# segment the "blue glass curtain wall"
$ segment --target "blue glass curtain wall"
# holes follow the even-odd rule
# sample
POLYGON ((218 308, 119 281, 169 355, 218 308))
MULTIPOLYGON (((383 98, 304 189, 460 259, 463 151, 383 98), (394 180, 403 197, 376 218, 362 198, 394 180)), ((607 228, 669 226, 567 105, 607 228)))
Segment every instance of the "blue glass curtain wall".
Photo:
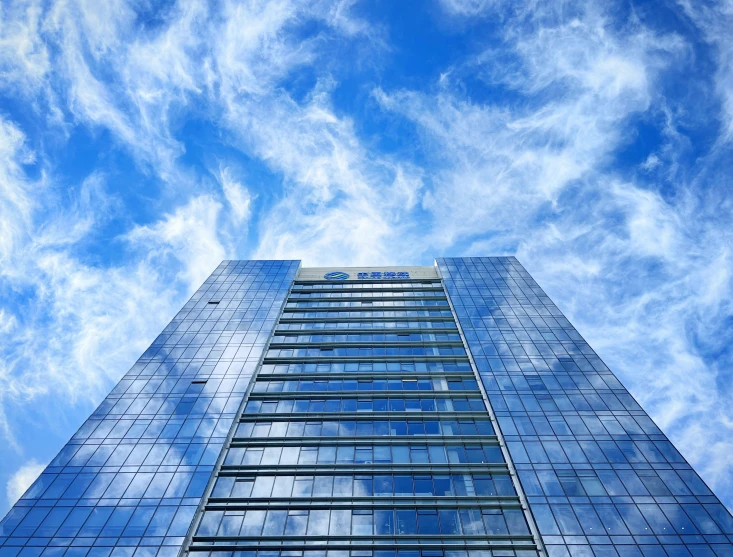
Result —
POLYGON ((398 281, 296 282, 258 372, 212 490, 197 521, 188 551, 194 557, 538 557, 538 546, 508 466, 440 281, 398 281))
POLYGON ((439 258, 437 265, 522 484, 550 557, 720 557, 733 555, 733 519, 730 514, 575 329, 514 257, 439 258))
POLYGON ((218 267, 123 378, 0 523, 0 557, 173 557, 177 556, 265 346, 298 268, 298 261, 225 261, 218 267))
POLYGON ((441 280, 296 281, 298 261, 225 261, 218 267, 0 523, 0 557, 174 557, 183 551, 196 557, 537 557, 545 552, 551 557, 733 557, 733 518, 515 258, 438 258, 441 280))

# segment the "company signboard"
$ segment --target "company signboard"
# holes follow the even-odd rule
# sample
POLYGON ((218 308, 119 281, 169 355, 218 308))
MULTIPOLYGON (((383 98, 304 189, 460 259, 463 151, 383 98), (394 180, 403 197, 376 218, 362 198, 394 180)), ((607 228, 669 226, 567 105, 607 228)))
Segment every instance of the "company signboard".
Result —
POLYGON ((438 279, 438 275, 435 267, 427 266, 410 266, 406 267, 393 267, 325 268, 321 267, 317 268, 301 267, 298 276, 298 280, 306 280, 319 281, 326 280, 331 281, 396 280, 416 280, 438 279))

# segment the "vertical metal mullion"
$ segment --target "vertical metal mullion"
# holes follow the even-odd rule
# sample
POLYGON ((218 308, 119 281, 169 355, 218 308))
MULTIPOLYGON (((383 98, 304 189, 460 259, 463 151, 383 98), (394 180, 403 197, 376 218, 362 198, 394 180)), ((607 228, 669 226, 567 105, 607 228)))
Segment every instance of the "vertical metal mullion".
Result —
POLYGON ((258 377, 273 336, 284 310, 294 284, 297 279, 297 275, 301 265, 300 260, 295 275, 291 281, 275 322, 270 332, 262 353, 256 366, 229 431, 225 440, 202 497, 198 505, 191 524, 179 551, 179 557, 183 557, 189 553, 190 544, 202 518, 204 509, 214 487, 229 447, 231 443, 254 385, 258 377))
POLYGON ((541 555, 548 555, 539 531, 536 525, 527 499, 523 491, 520 481, 504 439, 497 419, 483 384, 482 380, 463 332, 461 324, 454 307, 450 296, 447 290, 439 267, 436 261, 435 265, 458 330, 481 393, 490 418, 494 426, 495 432, 513 484, 518 495, 531 532, 541 555))

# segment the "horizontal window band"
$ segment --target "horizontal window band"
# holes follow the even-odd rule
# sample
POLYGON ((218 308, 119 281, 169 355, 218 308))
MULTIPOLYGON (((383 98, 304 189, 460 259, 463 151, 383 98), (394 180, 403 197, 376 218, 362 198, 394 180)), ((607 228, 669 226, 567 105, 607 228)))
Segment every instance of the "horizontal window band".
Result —
POLYGON ((409 289, 386 289, 342 290, 320 290, 298 291, 294 292, 285 299, 289 302, 312 301, 324 302, 335 301, 367 301, 384 300, 388 301, 397 300, 447 300, 447 293, 441 289, 409 289))
POLYGON ((316 309, 337 307, 361 309, 360 303, 369 308, 373 303, 375 308, 389 307, 394 302, 403 302, 399 304, 395 303, 394 307, 410 307, 405 304, 413 304, 420 307, 448 307, 446 298, 438 296, 386 296, 382 297, 334 297, 312 298, 291 298, 286 301, 285 309, 291 309, 295 308, 302 309, 316 309), (324 305, 320 306, 304 305, 307 304, 353 304, 351 305, 334 306, 324 305), (432 302, 428 304, 415 303, 416 302, 432 302))
POLYGON ((275 336, 298 336, 321 335, 369 335, 376 334, 380 335, 389 334, 405 335, 434 334, 438 335, 443 334, 456 334, 458 331, 458 327, 442 328, 432 327, 428 327, 420 329, 412 328, 383 328, 379 329, 335 329, 275 329, 275 336))
MULTIPOLYGON (((303 372, 287 374, 262 374, 257 376, 257 382, 274 381, 287 381, 310 380, 318 381, 341 380, 389 379, 393 380, 397 379, 400 374, 405 374, 404 378, 407 380, 432 380, 436 379, 457 380, 463 380, 468 379, 475 380, 475 373, 468 371, 461 372, 453 371, 438 371, 427 373, 425 371, 415 372, 410 372, 401 370, 392 372, 345 372, 307 373, 303 372)), ((435 392, 433 391, 420 391, 423 392, 435 392)), ((395 392, 405 392, 403 391, 392 391, 395 392)))
MULTIPOLYGON (((473 443, 478 439, 498 439, 498 436, 482 435, 469 435, 465 434, 447 435, 438 434, 432 435, 419 434, 417 435, 386 435, 382 437, 377 437, 372 435, 343 437, 355 441, 358 439, 372 439, 381 440, 385 443, 389 443, 389 439, 398 439, 403 441, 413 439, 427 440, 434 439, 444 442, 448 442, 449 439, 464 439, 469 440, 473 443)), ((325 435, 320 436, 274 437, 268 437, 268 439, 296 439, 300 440, 305 439, 339 439, 338 435, 329 436, 325 435)), ((245 443, 252 439, 252 442, 261 443, 263 438, 257 437, 235 437, 232 439, 232 443, 245 443)), ((268 420, 268 422, 307 422, 312 420, 268 420)), ((531 438, 536 440, 536 435, 531 438)))
POLYGON ((377 280, 359 279, 355 281, 331 281, 327 282, 321 281, 300 281, 296 280, 293 284, 293 289, 309 291, 353 290, 358 291, 363 290, 396 289, 402 288, 419 289, 439 288, 443 290, 443 284, 440 278, 428 279, 405 279, 401 278, 400 280, 377 280), (314 285, 323 286, 327 288, 309 288, 314 285))
MULTIPOLYGON (((364 315, 357 315, 330 317, 321 316, 305 317, 288 317, 284 315, 277 321, 281 323, 324 322, 371 322, 440 321, 451 320, 453 314, 445 307, 446 314, 440 315, 422 315, 375 317, 364 315)), ((490 331, 510 331, 517 330, 524 331, 528 329, 544 334, 556 331, 575 331, 572 327, 566 326, 547 327, 515 325, 499 323, 484 328, 490 331)), ((230 317, 223 331, 230 333, 236 332, 236 325, 241 321, 249 322, 249 318, 230 317)), ((211 317, 181 320, 176 323, 203 323, 222 322, 222 317, 211 317)), ((304 313, 302 309, 291 310, 292 313, 304 313)), ((386 308, 373 308, 378 312, 386 308)), ((345 311, 336 308, 333 311, 345 311)), ((274 318, 267 321, 275 321, 274 318)))
MULTIPOLYGON (((395 305, 401 305, 406 302, 421 302, 425 301, 434 302, 446 302, 447 298, 444 292, 423 293, 417 292, 399 292, 363 293, 359 292, 358 295, 351 295, 344 293, 330 293, 326 296, 322 295, 316 296, 312 295, 300 295, 292 296, 286 299, 287 304, 316 303, 350 303, 354 304, 365 303, 369 304, 376 303, 401 302, 395 305)), ((216 306, 208 306, 209 309, 216 306)))
POLYGON ((504 509, 522 509, 518 496, 445 497, 425 496, 387 496, 365 497, 353 496, 351 497, 338 497, 284 498, 277 497, 259 498, 209 498, 205 507, 206 511, 247 510, 268 510, 285 508, 291 510, 315 510, 336 508, 366 510, 390 508, 411 508, 422 507, 427 505, 438 508, 463 509, 475 509, 478 504, 483 508, 504 509))
POLYGON ((302 284, 295 283, 290 293, 332 292, 360 292, 365 291, 370 292, 389 291, 391 290, 398 291, 404 290, 445 291, 441 284, 432 285, 428 284, 414 283, 403 286, 398 286, 397 284, 385 281, 378 283, 374 282, 369 285, 374 285, 378 284, 385 285, 384 288, 361 288, 367 280, 356 283, 327 283, 332 287, 328 288, 302 288, 302 284), (359 284, 360 287, 354 288, 347 286, 347 284, 359 284))
POLYGON ((409 321, 420 322, 454 322, 451 316, 405 316, 383 317, 372 317, 366 316, 362 317, 354 316, 334 317, 288 318, 287 314, 283 314, 279 320, 280 323, 300 323, 323 322, 390 322, 394 321, 399 322, 409 321))
POLYGON ((447 355, 425 356, 421 355, 405 356, 392 355, 384 356, 336 356, 330 357, 322 355, 312 357, 304 356, 290 357, 280 356, 276 357, 268 356, 263 360, 263 364, 271 364, 276 365, 280 363, 324 363, 357 362, 369 363, 380 362, 431 362, 462 363, 469 362, 468 357, 453 355, 447 355))
POLYGON ((306 318, 300 317, 280 320, 276 327, 276 334, 285 335, 303 335, 306 329, 312 330, 318 334, 392 334, 405 335, 411 332, 422 334, 445 332, 453 334, 457 333, 457 327, 449 315, 436 319, 420 319, 416 317, 409 319, 386 318, 382 319, 369 316, 343 317, 339 318, 322 316, 320 317, 306 318), (285 325, 298 322, 302 327, 296 328, 289 328, 285 325), (307 324, 316 323, 312 327, 307 324), (356 326, 348 327, 356 322, 356 326), (323 328, 328 324, 329 328, 323 328))
POLYGON ((185 550, 194 554, 213 551, 218 552, 225 552, 244 551, 253 553, 258 551, 273 553, 272 557, 282 557, 286 555, 291 555, 291 552, 324 551, 332 550, 337 551, 381 551, 385 550, 404 551, 445 551, 464 550, 468 551, 531 550, 538 552, 539 547, 529 542, 491 542, 481 543, 477 541, 462 543, 455 541, 446 541, 445 544, 406 543, 394 541, 390 543, 380 541, 370 545, 366 545, 359 543, 348 544, 348 542, 332 543, 307 542, 307 544, 291 542, 279 545, 273 545, 269 543, 245 542, 233 545, 229 543, 217 543, 213 545, 199 544, 189 545, 185 550))
POLYGON ((441 500, 435 497, 417 497, 411 496, 402 501, 398 498, 374 497, 367 502, 359 502, 360 497, 340 498, 344 501, 336 501, 332 498, 324 498, 319 502, 308 503, 301 500, 273 498, 263 499, 257 503, 249 503, 250 499, 242 497, 241 502, 220 503, 215 505, 208 502, 203 509, 207 511, 267 510, 281 509, 296 510, 329 510, 335 507, 344 510, 350 509, 355 510, 410 509, 423 508, 427 505, 433 508, 444 509, 464 509, 479 510, 476 505, 481 505, 481 509, 504 509, 508 510, 523 509, 518 497, 511 497, 512 501, 499 501, 493 498, 489 499, 472 497, 467 497, 468 501, 449 500, 441 500))
POLYGON ((363 300, 367 301, 380 300, 433 300, 438 299, 447 300, 447 295, 443 289, 436 288, 434 289, 412 289, 396 290, 392 291, 387 289, 331 290, 323 290, 293 291, 286 301, 359 301, 363 300))
POLYGON ((331 464, 273 465, 253 465, 249 466, 237 465, 223 465, 217 477, 236 477, 279 476, 296 474, 301 475, 328 476, 346 473, 353 475, 383 475, 392 473, 437 474, 445 475, 454 474, 470 474, 511 475, 507 465, 499 463, 456 463, 430 464, 380 463, 366 464, 362 463, 350 464, 331 464))
POLYGON ((459 340, 431 341, 419 341, 415 340, 397 341, 381 341, 365 340, 363 341, 331 342, 270 342, 267 348, 274 349, 287 349, 330 348, 385 348, 389 347, 396 348, 459 347, 463 347, 463 343, 459 340))
MULTIPOLYGON (((473 373, 469 360, 457 359, 453 357, 428 359, 421 356, 398 358, 394 357, 367 359, 355 356, 352 360, 347 357, 321 358, 268 358, 263 362, 263 366, 291 366, 306 365, 327 366, 352 366, 348 369, 333 372, 353 377, 358 374, 381 373, 383 378, 388 378, 397 374, 429 374, 433 379, 435 375, 462 374, 473 373), (442 370, 438 365, 431 368, 425 367, 417 370, 403 367, 397 368, 399 364, 429 364, 443 364, 442 370), (372 371, 368 369, 356 370, 353 365, 377 365, 382 369, 378 371, 372 371), (463 368, 446 369, 445 366, 459 366, 463 368), (395 367, 394 371, 385 369, 385 365, 395 367)), ((301 373, 317 374, 321 380, 330 377, 331 372, 322 367, 320 371, 314 368, 306 372, 278 373, 278 375, 297 375, 301 373)), ((267 373, 272 367, 267 367, 262 373, 258 374, 259 378, 268 378, 276 373, 267 373)), ((538 372, 522 372, 526 375, 538 375, 538 372)), ((532 389, 523 389, 528 392, 532 389)), ((555 389, 558 393, 561 389, 555 389)))
POLYGON ((262 421, 311 421, 327 419, 332 420, 350 420, 367 419, 371 421, 378 419, 393 419, 402 421, 412 419, 448 420, 453 419, 457 420, 475 418, 486 420, 490 419, 488 412, 428 412, 398 412, 359 412, 341 413, 337 412, 329 413, 322 412, 312 413, 305 412, 296 414, 291 413, 285 414, 272 413, 264 414, 243 414, 239 422, 262 421))
MULTIPOLYGON (((264 443, 262 439, 250 439, 236 438, 232 441, 231 448, 240 448, 296 447, 313 448, 324 446, 328 447, 345 445, 360 448, 374 446, 389 446, 394 445, 415 448, 422 448, 426 446, 452 447, 456 446, 461 447, 465 445, 473 446, 478 444, 482 446, 493 447, 499 446, 498 437, 480 436, 457 436, 453 438, 443 438, 438 436, 431 438, 424 436, 342 438, 347 440, 336 444, 333 440, 339 437, 275 438, 264 443), (368 439, 363 443, 359 442, 360 439, 368 439), (292 443, 287 443, 288 439, 292 443)), ((476 465, 497 464, 502 464, 503 461, 490 463, 481 462, 476 465)), ((473 463, 466 462, 454 464, 462 466, 469 466, 473 463)), ((396 463, 382 463, 386 465, 401 465, 396 463)), ((414 463, 405 466, 416 466, 420 464, 414 463)), ((323 464, 334 467, 334 463, 323 464)), ((434 462, 431 466, 439 465, 434 462)), ((350 462, 348 466, 354 466, 350 462)), ((370 466, 379 464, 370 464, 370 466)))
POLYGON ((343 283, 336 283, 332 282, 328 288, 307 288, 295 283, 290 293, 309 293, 352 292, 380 292, 384 291, 388 292, 395 291, 436 291, 441 292, 445 291, 442 284, 437 282, 429 284, 425 283, 399 284, 387 282, 369 284, 367 288, 363 282, 359 283, 357 288, 349 286, 356 283, 341 282, 343 283))
MULTIPOLYGON (((312 548, 311 541, 348 541, 373 542, 367 546, 379 549, 390 547, 379 543, 375 547, 374 542, 394 540, 400 549, 410 546, 401 542, 412 539, 418 547, 424 548, 426 540, 439 544, 441 540, 449 541, 449 548, 460 547, 451 542, 464 540, 469 541, 504 542, 522 542, 534 548, 534 538, 530 535, 436 535, 420 534, 418 539, 416 534, 408 534, 403 537, 399 535, 371 535, 367 536, 349 535, 327 535, 299 536, 278 535, 269 537, 257 536, 193 536, 193 542, 234 542, 247 540, 252 541, 263 541, 282 542, 283 546, 290 549, 294 547, 291 542, 301 541, 308 544, 306 548, 312 548)), ((211 546, 210 550, 221 550, 225 546, 217 544, 211 546)), ((346 545, 345 548, 354 548, 354 545, 346 545)), ((471 544, 467 547, 475 548, 475 544, 471 544)), ((508 547, 517 548, 516 544, 508 547)), ((491 547, 496 547, 492 542, 491 547)))
POLYGON ((286 300, 291 301, 326 301, 344 299, 352 300, 393 299, 413 299, 417 298, 434 299, 447 298, 446 292, 441 288, 402 288, 398 289, 330 289, 326 290, 314 289, 301 289, 293 290, 286 300))
MULTIPOLYGON (((418 378, 421 380, 448 379, 448 376, 463 380, 476 378, 471 369, 466 368, 461 370, 456 369, 450 370, 442 369, 426 370, 404 369, 372 371, 317 371, 313 370, 279 373, 267 372, 273 368, 267 368, 258 375, 257 379, 263 381, 274 378, 278 381, 295 380, 307 377, 313 380, 328 380, 332 378, 342 380, 354 379, 359 380, 367 379, 380 380, 395 380, 401 377, 407 380, 418 378)), ((444 362, 455 366, 457 362, 444 362)), ((461 362, 465 367, 468 362, 461 362)))
MULTIPOLYGON (((420 314, 407 315, 404 317, 440 317, 447 319, 454 316, 449 306, 419 306, 367 306, 359 308, 344 306, 338 307, 304 308, 285 308, 283 311, 283 317, 296 313, 315 313, 319 314, 340 313, 350 313, 349 317, 365 318, 367 316, 377 312, 424 312, 420 314)), ((322 318, 324 315, 314 315, 309 318, 322 318)), ((388 315, 380 317, 392 317, 388 315)), ((299 317, 293 316, 293 320, 299 317)))
POLYGON ((372 536, 368 538, 375 540, 370 544, 365 543, 329 542, 336 536, 321 536, 312 541, 303 541, 301 545, 294 541, 285 541, 279 544, 268 543, 264 540, 286 540, 286 537, 266 538, 259 538, 240 544, 218 542, 219 538, 201 538, 195 537, 187 550, 194 553, 206 551, 237 551, 245 549, 265 551, 284 550, 288 551, 347 550, 459 550, 522 549, 537 550, 538 548, 529 536, 520 537, 518 536, 507 541, 498 540, 485 540, 485 537, 473 536, 439 536, 445 539, 445 543, 428 543, 415 540, 411 543, 404 542, 401 537, 398 541, 394 536, 384 537, 372 536), (208 542, 216 542, 215 545, 207 545, 208 542), (459 543, 464 539, 467 543, 459 543))
POLYGON ((316 285, 314 284, 329 285, 338 284, 338 287, 343 287, 340 285, 351 284, 420 284, 429 282, 434 283, 440 283, 442 282, 440 278, 410 278, 400 277, 402 278, 388 279, 359 279, 355 280, 334 282, 333 280, 301 280, 299 279, 294 281, 294 286, 305 285, 316 285))
POLYGON ((366 332, 359 329, 337 329, 321 330, 314 333, 305 334, 298 331, 283 331, 275 334, 270 344, 280 345, 289 344, 300 346, 305 345, 313 347, 321 344, 332 345, 345 345, 354 344, 360 346, 369 343, 379 346, 396 344, 400 346, 406 346, 410 345, 421 346, 426 344, 431 346, 443 344, 450 345, 461 342, 454 337, 459 334, 457 328, 445 334, 432 329, 415 332, 409 332, 405 330, 390 328, 375 332, 366 332), (352 337, 347 340, 312 340, 307 337, 352 337), (418 338, 426 336, 442 336, 455 338, 418 338), (377 336, 390 338, 368 338, 377 336))
POLYGON ((231 442, 231 447, 270 446, 293 446, 316 445, 320 446, 357 445, 410 445, 432 445, 447 446, 462 445, 467 442, 491 445, 498 445, 498 436, 478 435, 458 435, 454 436, 428 435, 422 435, 339 437, 319 436, 251 438, 234 437, 231 442))
MULTIPOLYGON (((298 307, 286 307, 283 311, 283 316, 289 313, 304 312, 323 312, 332 313, 338 311, 359 312, 370 313, 376 311, 450 311, 450 307, 446 302, 445 304, 426 306, 417 304, 413 305, 395 306, 367 306, 361 307, 351 306, 329 307, 310 307, 306 306, 298 307)), ((335 303, 338 300, 330 300, 335 303)), ((442 300, 430 300, 433 301, 444 301, 442 300)))
POLYGON ((481 399, 480 390, 456 390, 434 391, 407 390, 391 391, 367 391, 363 390, 351 391, 340 390, 342 391, 306 391, 270 392, 254 392, 250 394, 248 401, 258 400, 262 401, 302 399, 322 400, 348 397, 357 399, 362 398, 366 400, 383 399, 390 396, 405 399, 417 399, 426 398, 451 399, 458 396, 468 397, 472 399, 481 399))

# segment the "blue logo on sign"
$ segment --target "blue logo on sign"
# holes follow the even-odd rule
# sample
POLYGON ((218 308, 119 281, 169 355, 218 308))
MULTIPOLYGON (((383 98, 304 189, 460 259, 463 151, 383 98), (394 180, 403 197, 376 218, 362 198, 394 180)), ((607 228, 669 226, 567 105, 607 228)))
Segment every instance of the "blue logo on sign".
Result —
POLYGON ((348 279, 350 275, 344 272, 336 271, 333 272, 325 273, 324 278, 328 280, 344 280, 348 279))

